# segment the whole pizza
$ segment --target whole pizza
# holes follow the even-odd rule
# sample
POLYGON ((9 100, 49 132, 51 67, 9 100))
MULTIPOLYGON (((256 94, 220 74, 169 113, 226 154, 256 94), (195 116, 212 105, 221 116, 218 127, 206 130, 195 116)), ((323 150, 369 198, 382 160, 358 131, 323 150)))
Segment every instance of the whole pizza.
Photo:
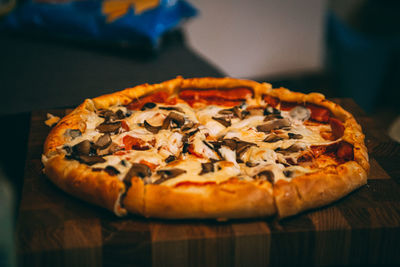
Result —
POLYGON ((46 140, 42 159, 45 173, 51 181, 63 190, 77 197, 108 209, 120 217, 129 213, 150 217, 176 219, 181 218, 213 218, 220 219, 262 217, 276 215, 281 218, 328 204, 343 197, 366 183, 369 169, 368 156, 361 127, 350 113, 318 93, 303 94, 283 88, 273 89, 271 84, 231 78, 198 78, 188 79, 178 78, 154 85, 145 84, 85 101, 57 124, 51 131, 46 140))

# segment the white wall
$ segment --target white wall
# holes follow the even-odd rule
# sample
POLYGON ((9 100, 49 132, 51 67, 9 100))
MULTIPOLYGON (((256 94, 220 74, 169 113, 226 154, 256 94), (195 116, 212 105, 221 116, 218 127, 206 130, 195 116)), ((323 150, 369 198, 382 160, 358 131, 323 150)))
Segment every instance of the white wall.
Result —
POLYGON ((320 70, 322 66, 323 32, 323 23, 325 8, 327 0, 245 0, 188 0, 201 11, 199 16, 185 25, 189 44, 193 49, 230 76, 245 78, 252 78, 269 75, 274 76, 294 73, 320 70))

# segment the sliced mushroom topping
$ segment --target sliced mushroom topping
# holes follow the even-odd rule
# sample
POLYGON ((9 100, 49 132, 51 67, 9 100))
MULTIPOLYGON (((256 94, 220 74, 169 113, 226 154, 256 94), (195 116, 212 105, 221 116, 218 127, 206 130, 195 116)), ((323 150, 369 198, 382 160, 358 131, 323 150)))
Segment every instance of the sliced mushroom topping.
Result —
POLYGON ((265 170, 257 174, 257 178, 260 179, 268 180, 270 183, 274 183, 274 173, 270 170, 265 170))
POLYGON ((182 142, 183 146, 182 149, 182 153, 184 154, 188 152, 189 144, 189 136, 186 134, 182 136, 182 142))
POLYGON ((276 114, 279 115, 281 114, 280 110, 277 109, 270 106, 267 106, 264 110, 264 115, 276 114))
POLYGON ((108 147, 112 142, 112 140, 110 136, 111 135, 107 133, 98 138, 98 140, 94 143, 94 147, 98 149, 104 149, 108 147))
POLYGON ((125 118, 126 117, 123 111, 119 109, 120 110, 117 110, 115 114, 117 118, 117 119, 121 120, 125 118))
POLYGON ((150 177, 151 175, 151 171, 149 167, 147 165, 139 163, 133 163, 127 174, 125 176, 123 180, 124 182, 130 185, 132 177, 137 177, 141 178, 150 177))
POLYGON ((219 111, 218 114, 223 115, 234 115, 233 109, 223 109, 219 111))
POLYGON ((275 149, 275 152, 284 153, 282 154, 293 153, 298 152, 304 150, 303 146, 297 143, 295 143, 293 144, 287 148, 285 149, 283 149, 279 147, 275 149))
POLYGON ((174 178, 184 173, 186 173, 186 170, 181 169, 177 168, 173 168, 175 169, 159 170, 157 171, 157 175, 161 176, 160 177, 159 179, 154 182, 154 184, 160 184, 166 181, 167 180, 174 178))
POLYGON ((85 140, 73 146, 73 153, 77 154, 78 155, 89 155, 91 151, 92 145, 90 141, 89 140, 85 140))
POLYGON ((187 131, 191 129, 195 126, 195 123, 191 121, 187 121, 181 128, 182 131, 187 131))
POLYGON ((70 136, 72 140, 82 135, 82 132, 78 129, 68 129, 65 131, 65 135, 68 136, 70 136))
POLYGON ((285 119, 276 119, 278 120, 274 120, 262 125, 260 125, 256 127, 259 132, 271 132, 269 131, 285 128, 290 127, 290 123, 289 120, 285 119))
POLYGON ((127 166, 126 159, 125 161, 124 159, 120 161, 120 164, 125 167, 127 166))
POLYGON ((254 143, 247 142, 243 141, 239 141, 238 143, 237 141, 236 154, 238 162, 246 151, 252 146, 256 146, 256 144, 254 143))
POLYGON ((121 127, 121 122, 119 121, 115 122, 104 122, 97 126, 96 129, 97 130, 101 133, 117 133, 121 127))
POLYGON ((214 164, 212 162, 208 162, 206 163, 201 163, 202 170, 200 170, 202 171, 198 174, 201 175, 211 172, 214 172, 214 164))
POLYGON ((165 159, 166 164, 167 163, 169 163, 176 160, 177 159, 176 156, 172 155, 171 155, 169 156, 165 159))
POLYGON ((171 122, 175 123, 178 128, 179 128, 183 125, 184 125, 185 120, 183 115, 179 114, 175 112, 171 112, 165 119, 161 127, 161 129, 167 129, 171 126, 171 122))
POLYGON ((277 119, 283 119, 283 117, 279 114, 272 114, 265 116, 264 121, 269 121, 277 119))
POLYGON ((241 119, 242 119, 242 113, 238 106, 234 106, 236 107, 233 107, 233 112, 236 116, 237 117, 241 119))
POLYGON ((301 134, 289 133, 288 134, 289 139, 302 139, 303 137, 301 134))
POLYGON ((263 116, 264 114, 264 112, 262 108, 251 108, 253 109, 248 109, 247 112, 252 116, 263 116))
POLYGON ((283 173, 285 176, 289 178, 292 177, 293 173, 293 171, 289 170, 284 170, 283 173))
POLYGON ((152 133, 156 134, 160 131, 161 127, 162 126, 153 126, 149 124, 145 119, 144 121, 144 126, 146 129, 147 130, 152 133))
POLYGON ((213 117, 211 118, 215 120, 224 126, 227 127, 231 126, 231 121, 225 118, 221 117, 213 117))
POLYGON ((222 141, 222 145, 229 147, 231 150, 235 150, 237 146, 237 141, 233 139, 223 139, 222 141))
POLYGON ((185 113, 183 109, 179 107, 159 107, 159 109, 168 110, 173 110, 177 111, 181 113, 185 113))
POLYGON ((144 104, 141 109, 142 111, 148 109, 152 109, 156 107, 156 104, 152 102, 148 102, 144 104))
POLYGON ((103 158, 99 156, 95 155, 90 156, 88 155, 80 155, 78 158, 79 161, 88 165, 92 165, 98 163, 104 163, 106 160, 103 158))
POLYGON ((267 136, 263 141, 269 143, 275 143, 275 142, 283 140, 284 138, 279 136, 275 134, 271 134, 267 136))
POLYGON ((114 167, 109 165, 104 169, 109 175, 114 176, 115 176, 121 173, 114 167))
POLYGON ((298 120, 305 121, 309 119, 311 115, 311 111, 305 107, 303 106, 297 106, 290 110, 289 115, 292 118, 298 120))
POLYGON ((103 110, 99 110, 98 113, 99 117, 105 118, 105 121, 109 121, 115 117, 116 117, 113 111, 111 110, 105 109, 101 109, 103 110))
POLYGON ((248 167, 254 167, 259 165, 259 163, 257 163, 248 161, 244 164, 248 167))

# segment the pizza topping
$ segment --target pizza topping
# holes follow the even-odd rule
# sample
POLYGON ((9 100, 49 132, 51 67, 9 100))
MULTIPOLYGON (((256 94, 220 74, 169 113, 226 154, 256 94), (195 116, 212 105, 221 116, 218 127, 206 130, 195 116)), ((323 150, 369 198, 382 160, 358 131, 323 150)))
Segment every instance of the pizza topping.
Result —
POLYGON ((150 132, 156 134, 161 130, 161 126, 153 126, 149 124, 146 120, 144 120, 144 124, 143 122, 145 128, 150 132))
POLYGON ((103 163, 107 161, 102 157, 95 155, 79 155, 77 159, 81 162, 84 163, 88 165, 93 165, 97 163, 103 163))
POLYGON ((179 107, 175 106, 167 106, 169 107, 160 106, 159 109, 167 110, 171 111, 169 110, 174 110, 179 112, 181 113, 185 113, 183 109, 179 107))
POLYGON ((176 156, 172 155, 171 155, 169 156, 165 159, 166 164, 167 163, 169 163, 176 160, 177 159, 176 156))
POLYGON ((275 134, 271 134, 267 136, 263 141, 269 143, 274 143, 279 141, 284 140, 284 138, 275 134))
POLYGON ((142 111, 148 109, 152 109, 156 107, 157 105, 157 104, 152 102, 148 102, 144 104, 141 109, 142 111))
MULTIPOLYGON (((191 121, 187 121, 181 128, 182 131, 187 131, 191 129, 195 126, 195 123, 191 121)), ((197 128, 196 130, 198 130, 197 128)))
POLYGON ((112 140, 110 134, 107 133, 98 138, 96 142, 94 143, 94 147, 98 149, 104 149, 108 147, 112 142, 112 140))
POLYGON ((303 106, 297 106, 290 110, 289 115, 292 119, 301 121, 305 121, 309 119, 311 115, 311 111, 307 108, 303 106))
POLYGON ((127 135, 123 137, 123 143, 125 147, 125 150, 146 150, 150 149, 150 148, 145 141, 144 141, 139 138, 128 135, 127 135))
POLYGON ((284 154, 288 154, 301 151, 305 149, 304 145, 303 145, 299 143, 295 143, 284 149, 280 147, 276 148, 275 151, 276 152, 284 154))
POLYGON ((212 162, 208 162, 206 163, 201 163, 202 170, 200 170, 202 171, 198 174, 201 175, 211 172, 214 172, 214 164, 212 162))
POLYGON ((132 163, 132 164, 129 170, 126 174, 124 178, 123 177, 123 182, 128 186, 130 186, 132 177, 138 177, 142 179, 146 178, 151 176, 151 170, 147 165, 139 163, 132 163))
POLYGON ((269 122, 265 124, 260 125, 256 127, 257 131, 262 132, 270 132, 273 130, 281 129, 290 127, 291 124, 290 124, 289 120, 285 119, 278 119, 269 122))
POLYGON ((307 104, 307 108, 311 110, 311 113, 310 118, 315 121, 320 122, 326 123, 329 121, 330 115, 330 111, 327 109, 326 108, 311 104, 307 104))
POLYGON ((301 139, 304 137, 300 134, 290 133, 289 131, 288 135, 289 139, 301 139))
POLYGON ((65 135, 71 137, 71 140, 73 140, 78 137, 82 135, 82 132, 78 129, 68 129, 65 131, 65 135))
POLYGON ((263 115, 265 115, 265 116, 273 114, 274 115, 280 115, 281 113, 281 111, 277 109, 273 106, 268 106, 264 108, 263 115))
POLYGON ((113 176, 117 176, 116 175, 120 174, 120 171, 119 171, 114 167, 110 165, 109 165, 104 169, 109 175, 113 176))
POLYGON ((345 127, 344 127, 343 123, 339 120, 335 118, 330 118, 329 121, 332 130, 332 134, 335 139, 341 138, 343 136, 345 127))
POLYGON ((274 174, 271 170, 265 170, 257 174, 256 178, 259 179, 263 179, 269 181, 270 183, 274 183, 274 179, 275 175, 274 174))
POLYGON ((85 140, 81 142, 72 147, 73 151, 73 153, 76 153, 78 155, 89 155, 89 154, 91 151, 92 145, 90 141, 89 140, 85 140))
POLYGON ((159 170, 155 173, 161 177, 159 179, 154 182, 154 184, 160 184, 172 178, 174 178, 182 174, 186 173, 186 170, 181 169, 177 168, 172 168, 174 169, 159 170))
POLYGON ((121 122, 119 121, 115 122, 104 122, 97 126, 96 129, 97 130, 101 133, 117 133, 121 127, 121 122))
POLYGON ((353 146, 350 144, 346 142, 341 142, 337 151, 337 157, 343 160, 353 160, 354 158, 353 146))
POLYGON ((183 125, 184 125, 185 120, 183 116, 182 115, 175 112, 170 112, 168 116, 165 119, 161 127, 161 129, 169 129, 169 127, 171 127, 171 123, 172 123, 176 124, 172 126, 174 128, 178 127, 179 128, 183 125))
POLYGON ((231 126, 231 121, 229 119, 222 117, 212 117, 212 119, 213 119, 223 125, 223 126, 227 127, 231 126))

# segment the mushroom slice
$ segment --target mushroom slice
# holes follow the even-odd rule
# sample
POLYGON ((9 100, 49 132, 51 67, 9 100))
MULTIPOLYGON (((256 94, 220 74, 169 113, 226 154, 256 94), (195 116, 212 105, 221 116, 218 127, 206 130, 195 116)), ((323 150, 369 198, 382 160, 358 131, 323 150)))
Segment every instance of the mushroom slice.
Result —
POLYGON ((129 186, 131 183, 132 176, 133 177, 138 177, 142 179, 143 179, 146 177, 150 177, 151 175, 151 171, 149 167, 147 165, 139 163, 133 163, 131 167, 125 176, 123 180, 124 183, 129 186))
POLYGON ((156 107, 156 104, 152 102, 148 102, 144 104, 141 109, 142 111, 148 109, 152 109, 156 107))
POLYGON ((175 112, 171 112, 165 119, 161 127, 161 129, 167 129, 171 126, 171 122, 175 123, 179 128, 183 125, 184 125, 185 120, 183 115, 179 114, 175 112))
POLYGON ((202 171, 198 174, 201 175, 211 172, 214 172, 214 164, 212 162, 208 162, 206 163, 201 163, 202 170, 200 170, 202 171))
POLYGON ((181 113, 185 113, 183 109, 179 107, 159 107, 159 109, 168 110, 173 110, 177 111, 181 113))
POLYGON ((255 167, 259 165, 259 163, 257 163, 248 161, 244 164, 248 167, 255 167))
POLYGON ((268 115, 273 114, 279 115, 281 114, 280 110, 277 109, 272 107, 273 106, 267 106, 264 110, 264 115, 268 115))
POLYGON ((283 149, 279 147, 275 149, 275 152, 282 153, 282 154, 286 154, 298 152, 304 150, 303 146, 299 145, 301 144, 295 143, 285 149, 283 149))
POLYGON ((233 139, 223 139, 222 141, 222 145, 229 147, 231 150, 235 150, 237 146, 237 141, 233 139))
POLYGON ((147 130, 152 133, 156 134, 160 131, 161 127, 162 126, 153 126, 149 124, 145 119, 144 121, 144 126, 146 129, 147 130))
POLYGON ((121 127, 121 125, 122 125, 120 121, 116 121, 118 122, 104 122, 97 126, 96 129, 97 130, 101 133, 117 133, 121 127))
POLYGON ((68 129, 65 131, 65 135, 68 136, 70 136, 72 140, 82 135, 82 132, 78 129, 68 129))
POLYGON ((98 138, 96 142, 94 144, 95 148, 100 149, 104 149, 108 147, 112 142, 112 140, 109 133, 105 133, 105 134, 98 138))
POLYGON ((237 142, 236 153, 237 159, 240 160, 244 153, 252 146, 256 146, 256 144, 254 143, 247 142, 243 141, 239 141, 237 142))
POLYGON ((98 111, 98 116, 106 119, 104 120, 106 121, 110 121, 110 120, 115 118, 116 117, 113 111, 111 110, 106 109, 102 109, 98 111))
POLYGON ((255 176, 259 179, 263 179, 268 181, 273 184, 274 182, 274 173, 270 170, 266 170, 262 171, 255 176))
POLYGON ((167 164, 171 162, 176 160, 177 158, 175 157, 177 156, 172 155, 168 156, 165 160, 165 161, 167 164))
POLYGON ((285 128, 290 127, 290 123, 289 120, 285 119, 279 119, 268 122, 268 123, 257 126, 256 129, 260 132, 271 132, 269 131, 285 128))
POLYGON ((269 143, 274 143, 278 141, 283 140, 284 138, 279 136, 275 134, 271 134, 267 136, 263 141, 269 143))
POLYGON ((288 135, 289 139, 301 139, 304 137, 300 134, 290 133, 289 131, 288 135))
POLYGON ((160 178, 153 183, 155 184, 160 184, 166 181, 167 180, 174 178, 184 173, 186 173, 186 170, 181 169, 177 168, 173 168, 175 169, 158 170, 156 174, 160 176, 160 178))
POLYGON ((77 154, 78 155, 89 155, 91 151, 92 145, 90 141, 89 140, 85 140, 73 146, 73 153, 77 154))
POLYGON ((106 160, 102 157, 95 155, 90 155, 92 156, 86 155, 80 155, 78 158, 79 161, 88 165, 93 165, 97 163, 104 163, 106 160))
POLYGON ((212 117, 212 119, 213 119, 220 123, 224 126, 227 127, 231 126, 231 121, 225 118, 221 117, 212 117))
POLYGON ((195 125, 195 123, 191 121, 189 121, 185 123, 181 128, 182 131, 187 131, 194 127, 195 125))
POLYGON ((109 175, 114 176, 116 176, 117 175, 121 173, 114 167, 110 165, 109 165, 104 169, 109 175))

